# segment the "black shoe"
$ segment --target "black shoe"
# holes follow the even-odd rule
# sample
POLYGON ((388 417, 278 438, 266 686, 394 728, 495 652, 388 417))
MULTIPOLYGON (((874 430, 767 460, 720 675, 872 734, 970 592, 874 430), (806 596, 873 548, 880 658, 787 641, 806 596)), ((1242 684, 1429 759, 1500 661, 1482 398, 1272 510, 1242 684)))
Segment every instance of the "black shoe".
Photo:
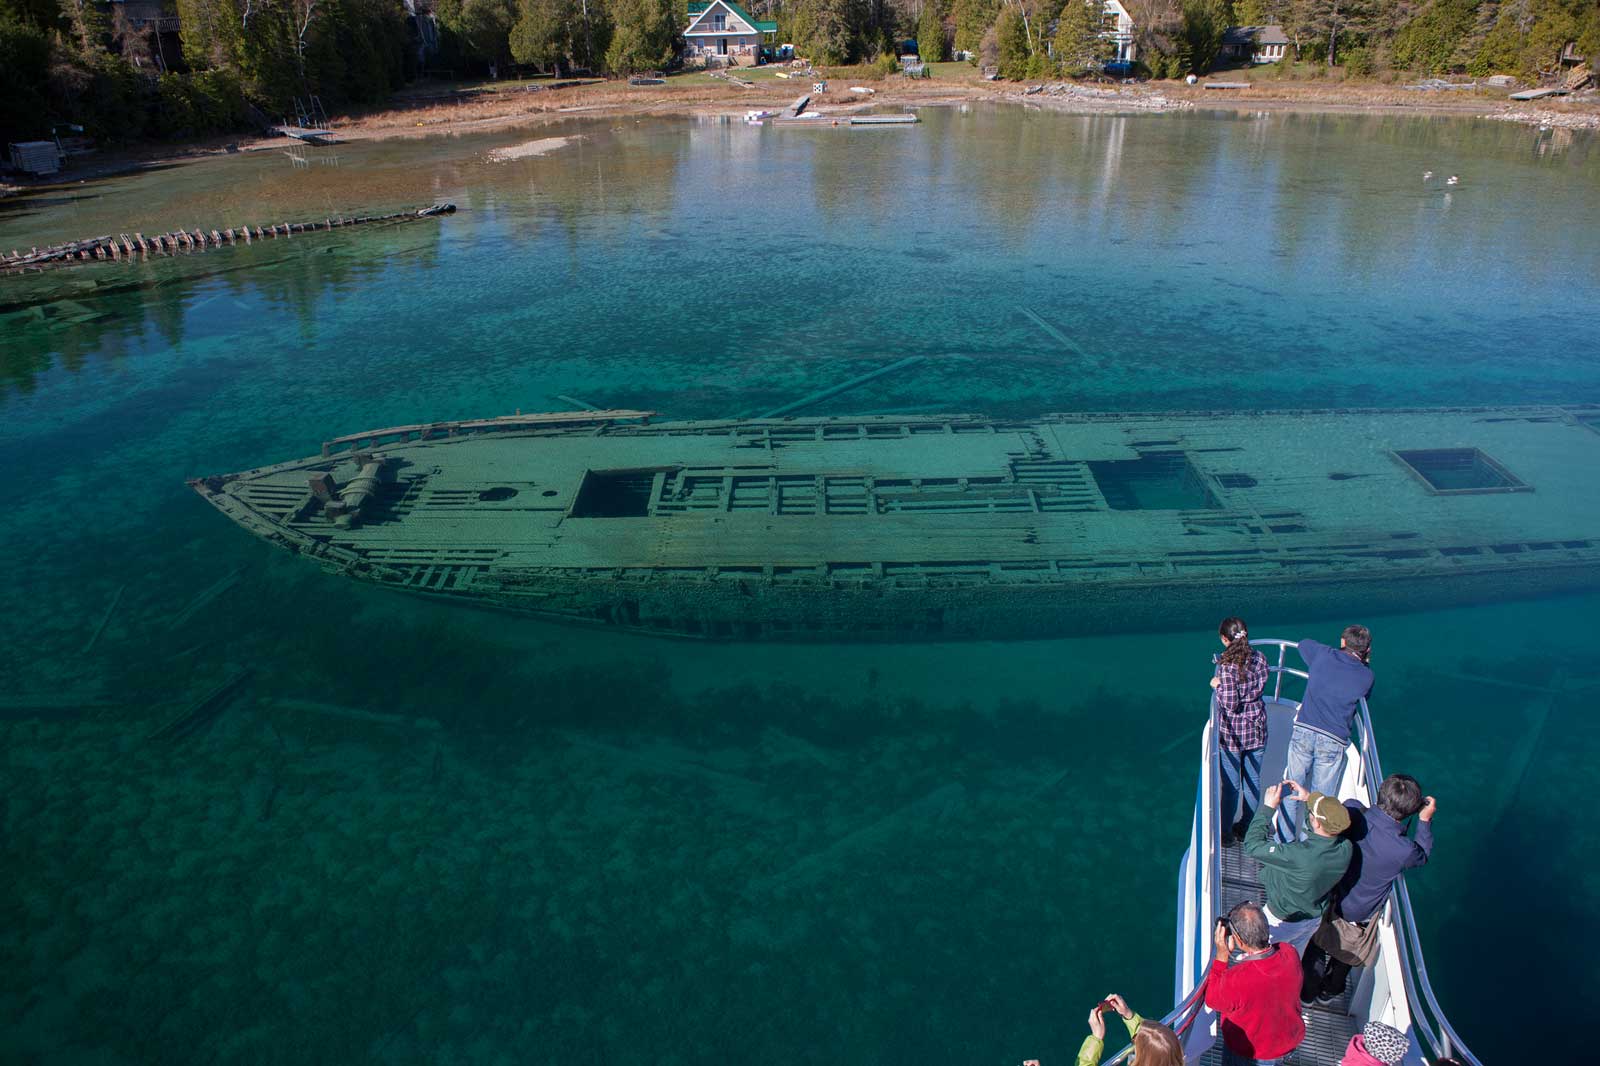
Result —
POLYGON ((1317 994, 1315 1001, 1316 1005, 1322 1007, 1329 1007, 1338 1003, 1343 999, 1344 995, 1342 991, 1338 993, 1324 991, 1317 994))

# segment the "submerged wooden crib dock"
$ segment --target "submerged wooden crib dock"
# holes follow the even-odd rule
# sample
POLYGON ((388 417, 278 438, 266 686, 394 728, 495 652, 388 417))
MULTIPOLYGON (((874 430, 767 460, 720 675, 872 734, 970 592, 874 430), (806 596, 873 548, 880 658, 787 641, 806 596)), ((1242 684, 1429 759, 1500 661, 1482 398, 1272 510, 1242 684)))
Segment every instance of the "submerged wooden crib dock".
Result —
POLYGON ((433 205, 375 216, 341 216, 303 222, 288 222, 235 228, 179 230, 148 237, 141 232, 99 236, 43 248, 33 247, 27 253, 16 250, 0 255, 0 273, 27 271, 97 261, 138 261, 148 259, 151 255, 170 256, 269 239, 291 238, 295 235, 375 223, 399 223, 454 214, 455 204, 439 203, 433 205))
POLYGON ((587 411, 402 426, 334 438, 310 458, 189 482, 202 497, 249 531, 337 572, 409 591, 569 621, 686 637, 746 639, 924 639, 1040 636, 1204 624, 1242 604, 1258 615, 1394 611, 1496 598, 1523 597, 1600 584, 1600 406, 1242 413, 1058 414, 1023 421, 972 416, 739 419, 651 424, 649 411, 587 411))

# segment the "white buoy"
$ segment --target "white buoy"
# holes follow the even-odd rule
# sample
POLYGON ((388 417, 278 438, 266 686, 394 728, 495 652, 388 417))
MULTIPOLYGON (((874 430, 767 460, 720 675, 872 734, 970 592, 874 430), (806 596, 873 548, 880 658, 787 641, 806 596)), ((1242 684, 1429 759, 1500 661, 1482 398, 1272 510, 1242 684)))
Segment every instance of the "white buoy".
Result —
POLYGON ((1433 177, 1433 173, 1430 169, 1424 172, 1423 179, 1425 182, 1429 180, 1433 177))
POLYGON ((1459 176, 1452 175, 1447 179, 1446 184, 1450 186, 1454 186, 1459 184, 1459 176))

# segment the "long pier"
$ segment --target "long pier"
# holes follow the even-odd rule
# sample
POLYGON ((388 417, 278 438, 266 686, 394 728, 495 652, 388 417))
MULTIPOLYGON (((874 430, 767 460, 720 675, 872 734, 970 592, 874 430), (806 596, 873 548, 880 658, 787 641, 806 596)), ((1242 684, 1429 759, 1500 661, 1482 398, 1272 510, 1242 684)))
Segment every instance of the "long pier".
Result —
POLYGON ((424 207, 377 216, 329 217, 319 220, 217 229, 178 230, 149 237, 141 233, 100 236, 22 252, 14 249, 8 254, 0 254, 0 273, 10 273, 97 261, 143 261, 154 255, 171 256, 254 242, 372 223, 396 223, 453 214, 456 209, 454 204, 440 203, 424 207))

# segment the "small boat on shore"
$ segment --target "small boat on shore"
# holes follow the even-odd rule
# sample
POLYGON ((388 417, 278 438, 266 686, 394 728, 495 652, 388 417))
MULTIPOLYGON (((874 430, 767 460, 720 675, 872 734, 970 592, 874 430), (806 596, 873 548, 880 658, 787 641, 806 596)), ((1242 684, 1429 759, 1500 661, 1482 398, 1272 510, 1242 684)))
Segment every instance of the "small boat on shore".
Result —
MULTIPOLYGON (((1469 1066, 1481 1066, 1446 1017, 1431 987, 1410 896, 1403 875, 1378 913, 1378 948, 1372 965, 1353 969, 1342 997, 1301 1006, 1307 1036, 1283 1062, 1301 1066, 1337 1066, 1351 1038, 1369 1022, 1382 1022, 1411 1038, 1405 1066, 1422 1066, 1450 1056, 1469 1066)), ((1178 870, 1174 1010, 1163 1019, 1181 1038, 1187 1063, 1221 1062, 1217 1015, 1203 1004, 1204 983, 1213 959, 1212 932, 1218 919, 1243 900, 1264 901, 1258 863, 1237 848, 1223 848, 1220 841, 1219 762, 1213 696, 1212 715, 1201 735, 1200 767, 1190 841, 1178 870)), ((1308 674, 1284 663, 1295 642, 1270 639, 1250 642, 1268 658, 1270 679, 1263 696, 1268 718, 1268 735, 1259 778, 1264 783, 1282 780, 1299 702, 1289 693, 1300 688, 1308 674)), ((1373 806, 1383 776, 1369 708, 1363 699, 1356 722, 1356 740, 1349 745, 1338 798, 1373 806)), ((1128 1062, 1131 1048, 1108 1060, 1106 1066, 1128 1062)), ((1288 835, 1281 810, 1277 815, 1280 833, 1288 835)))
POLYGON ((1204 625, 1228 603, 1249 602, 1255 614, 1337 614, 1367 606, 1378 593, 1390 611, 1551 594, 1600 585, 1600 406, 1239 413, 1063 414, 1016 420, 969 415, 733 419, 655 423, 646 411, 586 411, 399 426, 333 438, 312 457, 189 482, 203 498, 250 532, 341 573, 394 588, 565 621, 692 638, 818 640, 998 639, 1204 625))

